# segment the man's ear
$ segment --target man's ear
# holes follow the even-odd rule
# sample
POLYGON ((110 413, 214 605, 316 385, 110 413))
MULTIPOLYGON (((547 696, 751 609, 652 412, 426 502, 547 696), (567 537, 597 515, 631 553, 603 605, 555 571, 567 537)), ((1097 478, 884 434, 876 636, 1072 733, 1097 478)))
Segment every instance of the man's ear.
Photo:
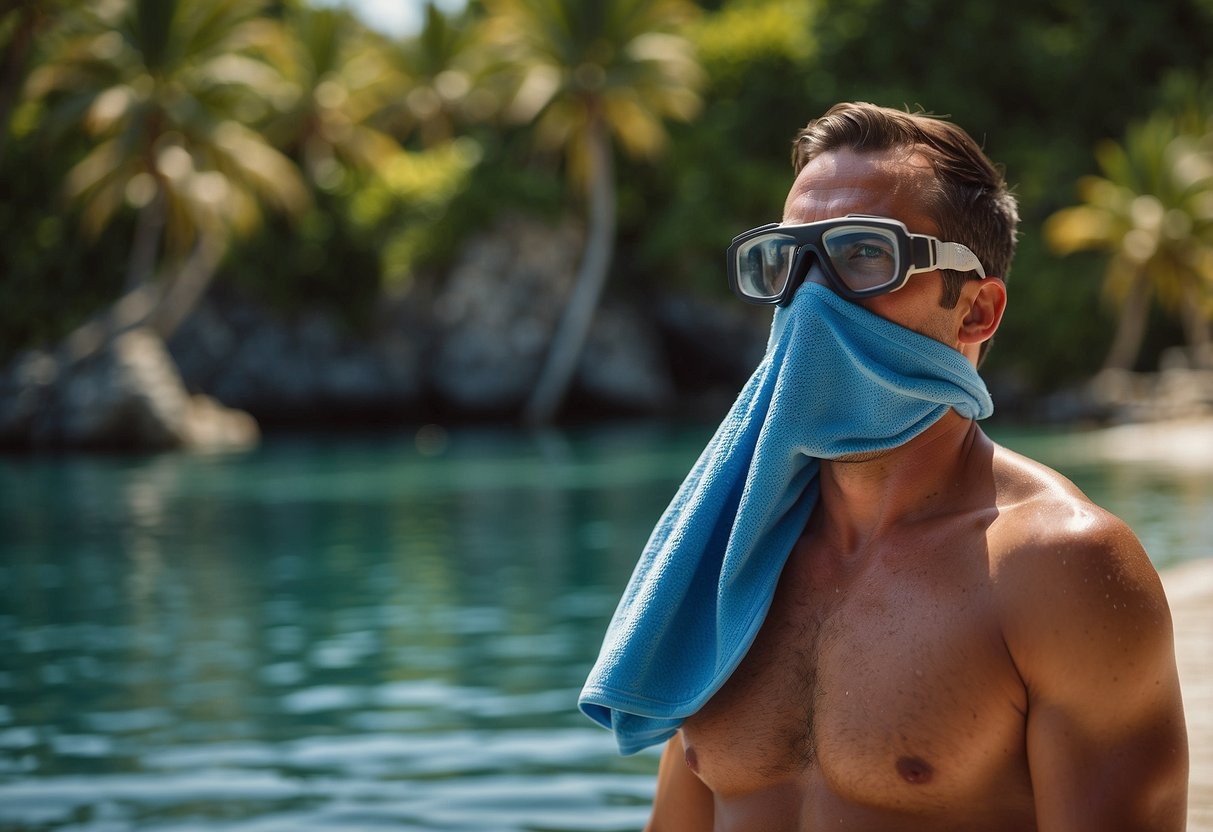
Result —
POLYGON ((1002 279, 997 277, 989 277, 966 283, 962 292, 959 306, 964 311, 957 337, 961 345, 978 345, 992 338, 999 326, 1005 310, 1007 299, 1006 286, 1002 279))

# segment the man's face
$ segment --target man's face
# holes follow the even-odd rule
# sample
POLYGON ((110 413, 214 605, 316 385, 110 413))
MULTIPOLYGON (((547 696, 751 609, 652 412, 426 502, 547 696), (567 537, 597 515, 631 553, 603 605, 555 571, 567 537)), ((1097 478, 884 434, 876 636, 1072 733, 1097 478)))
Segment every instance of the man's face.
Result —
MULTIPOLYGON (((857 213, 887 217, 901 221, 912 232, 938 236, 939 230, 922 205, 923 188, 932 182, 934 175, 926 159, 908 152, 859 154, 847 149, 819 155, 802 169, 788 195, 782 221, 786 224, 803 224, 857 213)), ((942 275, 937 271, 914 275, 901 290, 855 302, 878 315, 960 350, 955 310, 941 309, 942 275)))

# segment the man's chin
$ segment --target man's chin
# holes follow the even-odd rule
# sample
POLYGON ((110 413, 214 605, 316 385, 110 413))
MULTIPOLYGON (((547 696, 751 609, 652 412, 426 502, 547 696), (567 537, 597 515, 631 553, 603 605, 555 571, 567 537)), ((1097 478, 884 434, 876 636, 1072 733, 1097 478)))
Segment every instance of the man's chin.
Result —
POLYGON ((835 464, 847 464, 868 462, 882 457, 889 453, 889 449, 859 452, 849 454, 845 454, 837 457, 829 458, 828 461, 835 464))

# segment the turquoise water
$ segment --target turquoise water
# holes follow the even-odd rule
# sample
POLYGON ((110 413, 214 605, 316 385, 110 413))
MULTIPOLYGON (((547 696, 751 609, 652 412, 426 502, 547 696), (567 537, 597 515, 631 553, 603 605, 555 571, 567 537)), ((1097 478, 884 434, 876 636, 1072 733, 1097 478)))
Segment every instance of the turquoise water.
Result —
MULTIPOLYGON (((272 439, 254 453, 226 456, 0 458, 0 830, 362 830, 635 830, 644 823, 657 758, 653 752, 619 759, 609 736, 576 713, 575 697, 617 598, 650 528, 708 436, 704 430, 635 427, 548 435, 430 431, 393 437, 272 439)), ((1007 443, 1051 461, 1134 527, 1160 565, 1213 555, 1213 471, 1117 465, 1074 454, 1071 437, 1007 433, 1007 443)))

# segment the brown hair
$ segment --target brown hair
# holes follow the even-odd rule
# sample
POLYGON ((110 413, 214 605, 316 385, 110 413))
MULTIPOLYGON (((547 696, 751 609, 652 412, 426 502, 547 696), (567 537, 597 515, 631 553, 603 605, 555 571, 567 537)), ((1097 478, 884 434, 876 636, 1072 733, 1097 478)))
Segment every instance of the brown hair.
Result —
MULTIPOLYGON (((935 186, 925 192, 928 210, 937 223, 941 239, 965 244, 976 254, 988 275, 1007 278, 1015 248, 1018 216, 1016 198, 1009 192, 1001 169, 990 161, 972 138, 955 124, 925 113, 910 113, 863 103, 840 103, 802 129, 795 140, 791 162, 797 175, 817 155, 845 148, 858 152, 879 152, 910 148, 926 157, 935 172, 935 186)), ((968 274, 945 270, 941 306, 954 308, 968 274)), ((990 346, 988 341, 982 344, 981 357, 990 346)))

